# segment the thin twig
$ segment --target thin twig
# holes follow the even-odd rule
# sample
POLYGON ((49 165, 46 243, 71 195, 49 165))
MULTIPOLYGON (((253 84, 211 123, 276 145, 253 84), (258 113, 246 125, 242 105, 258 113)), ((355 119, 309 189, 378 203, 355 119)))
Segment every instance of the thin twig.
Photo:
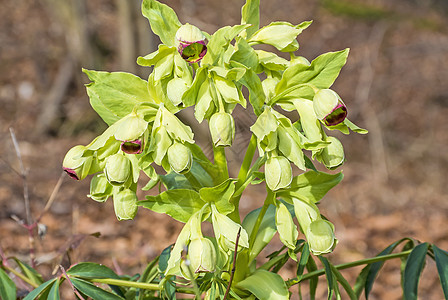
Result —
POLYGON ((82 297, 78 290, 74 287, 65 270, 63 266, 61 265, 59 265, 60 268, 63 274, 69 283, 69 284, 73 290, 73 292, 80 298, 78 299, 84 300, 86 299, 82 297))
POLYGON ((36 223, 37 222, 39 222, 43 216, 47 213, 55 199, 57 194, 58 193, 63 181, 65 177, 65 172, 63 171, 60 176, 45 206, 43 210, 37 219, 36 223))
POLYGON ((23 183, 23 191, 25 204, 26 216, 26 220, 28 225, 32 225, 32 221, 29 202, 29 196, 27 180, 27 171, 25 170, 20 150, 19 145, 12 127, 9 128, 11 137, 15 150, 19 162, 21 174, 20 175, 22 179, 23 183))
POLYGON ((241 230, 242 227, 240 226, 238 231, 235 243, 235 248, 233 260, 233 264, 230 276, 229 283, 229 284, 226 290, 223 300, 227 300, 226 299, 230 291, 231 286, 235 272, 236 268, 236 263, 238 246, 241 230))

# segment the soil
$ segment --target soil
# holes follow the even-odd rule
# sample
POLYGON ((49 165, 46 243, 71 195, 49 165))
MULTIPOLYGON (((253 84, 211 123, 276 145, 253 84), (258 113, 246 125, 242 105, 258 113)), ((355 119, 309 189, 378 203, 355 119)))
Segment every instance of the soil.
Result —
MULTIPOLYGON (((341 169, 345 177, 341 184, 328 193, 320 205, 321 212, 335 224, 339 244, 329 259, 336 264, 374 256, 390 244, 404 237, 436 244, 439 248, 448 249, 448 204, 446 181, 448 169, 448 124, 446 120, 448 113, 448 7, 444 1, 326 0, 262 0, 261 24, 265 25, 277 19, 296 23, 313 18, 314 22, 299 38, 301 49, 297 52, 311 60, 325 52, 351 47, 349 59, 334 87, 348 107, 350 120, 369 130, 369 134, 344 136, 334 133, 344 144, 347 161, 341 169)), ((20 175, 20 166, 9 130, 13 127, 25 168, 31 212, 34 220, 41 214, 61 175, 61 163, 66 152, 74 145, 88 143, 106 128, 90 107, 83 85, 88 80, 80 72, 81 66, 111 71, 132 69, 143 77, 149 73, 122 59, 117 1, 107 0, 89 1, 83 11, 83 26, 76 27, 62 16, 62 9, 51 0, 21 1, 4 0, 0 12, 0 208, 0 246, 7 255, 29 260, 29 244, 27 232, 15 219, 25 220, 24 181, 20 175), (72 41, 78 27, 87 28, 88 43, 72 41), (42 117, 50 108, 56 109, 49 120, 42 117), (84 53, 86 47, 93 50, 91 54, 84 53)), ((46 234, 40 238, 36 236, 36 255, 39 269, 48 279, 58 264, 65 266, 82 261, 102 263, 121 273, 134 274, 142 271, 146 263, 175 241, 182 224, 164 215, 141 209, 134 221, 116 221, 111 201, 99 204, 86 197, 89 191, 89 180, 77 182, 65 176, 50 209, 39 221, 46 227, 46 234), (97 232, 102 233, 98 238, 90 235, 97 232)), ((191 22, 212 33, 220 26, 239 23, 242 1, 163 0, 177 11, 181 22, 191 22)), ((401 299, 400 266, 399 261, 386 263, 373 287, 370 299, 401 299)), ((434 262, 429 258, 418 288, 421 299, 444 299, 434 262)), ((253 121, 253 117, 237 110, 237 138, 235 146, 227 152, 236 166, 241 158, 239 151, 248 143, 248 127, 253 121)), ((264 190, 251 188, 243 196, 241 207, 244 214, 262 205, 264 190)), ((157 46, 148 26, 144 29, 150 43, 134 48, 135 56, 148 54, 157 46)), ((343 272, 353 286, 360 268, 343 272)), ((135 27, 134 43, 145 42, 145 37, 136 33, 140 27, 135 27)), ((289 265, 282 274, 286 278, 293 275, 294 270, 289 265)), ((320 289, 318 299, 326 299, 326 289, 320 289)), ((279 245, 277 241, 267 252, 275 250, 279 245)), ((140 22, 144 18, 136 15, 134 22, 140 22)), ((72 299, 68 290, 63 299, 72 299)))

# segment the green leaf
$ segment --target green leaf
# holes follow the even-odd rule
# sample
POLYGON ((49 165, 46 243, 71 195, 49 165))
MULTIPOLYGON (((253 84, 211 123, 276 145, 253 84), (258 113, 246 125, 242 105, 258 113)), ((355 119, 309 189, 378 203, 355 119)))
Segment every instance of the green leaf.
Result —
POLYGON ((348 49, 336 52, 329 52, 321 55, 312 61, 310 66, 303 64, 293 64, 284 71, 282 78, 276 87, 276 93, 277 95, 288 90, 289 88, 293 88, 290 93, 292 98, 303 98, 313 100, 314 92, 311 88, 307 87, 296 89, 300 84, 308 83, 313 85, 319 89, 325 89, 330 87, 335 81, 346 62, 349 51, 348 49))
POLYGON ((45 299, 50 300, 59 300, 60 298, 59 291, 60 279, 58 278, 54 284, 52 286, 50 290, 47 298, 45 299))
POLYGON ((302 249, 300 258, 299 262, 297 266, 297 271, 296 273, 298 278, 300 278, 302 276, 306 266, 310 257, 310 251, 308 243, 304 243, 303 249, 302 249))
POLYGON ((86 85, 87 92, 90 98, 90 103, 93 108, 108 125, 111 125, 131 112, 135 105, 144 102, 153 102, 150 97, 147 88, 147 82, 144 80, 130 73, 118 72, 109 73, 83 69, 83 71, 89 78, 92 82, 86 85))
MULTIPOLYGON (((310 287, 309 285, 310 293, 310 300, 314 300, 316 295, 316 292, 318 284, 318 277, 312 277, 314 278, 310 278, 310 287)), ((312 256, 310 256, 307 263, 306 267, 309 273, 310 272, 317 271, 317 266, 312 256)))
POLYGON ((119 279, 119 276, 113 271, 109 268, 103 265, 98 264, 89 262, 79 263, 79 264, 75 265, 68 270, 67 269, 67 274, 70 275, 79 277, 87 279, 98 278, 108 278, 119 279))
POLYGON ((435 259, 440 281, 442 286, 445 297, 446 298, 448 298, 448 252, 445 251, 441 249, 434 245, 432 245, 433 251, 434 251, 435 259))
POLYGON ((201 199, 207 202, 214 203, 220 212, 226 215, 234 210, 234 205, 229 202, 234 193, 235 189, 235 184, 236 180, 232 179, 228 179, 217 186, 211 187, 204 187, 199 190, 199 194, 201 199))
POLYGON ((258 116, 262 113, 262 106, 264 105, 266 97, 263 90, 260 78, 252 69, 248 69, 240 80, 239 82, 246 86, 249 91, 249 101, 253 108, 255 115, 258 116))
MULTIPOLYGON (((44 292, 51 287, 53 283, 54 284, 57 279, 58 278, 56 278, 47 281, 29 293, 23 300, 32 300, 37 298, 40 294, 44 292)), ((15 299, 14 297, 13 299, 15 299)))
POLYGON ((29 279, 33 282, 38 285, 41 285, 44 281, 41 274, 40 275, 37 271, 27 264, 14 257, 15 258, 13 258, 21 270, 22 273, 29 279))
POLYGON ((152 31, 159 36, 161 41, 165 44, 169 46, 175 46, 175 35, 177 31, 181 25, 176 14, 173 9, 166 5, 154 0, 144 0, 142 3, 142 13, 148 20, 150 24, 152 31))
POLYGON ((0 290, 0 298, 4 300, 15 300, 16 298, 16 287, 13 281, 12 281, 4 270, 0 268, 0 286, 2 287, 0 290))
MULTIPOLYGON (((385 261, 380 261, 368 265, 364 267, 357 279, 355 284, 354 291, 358 298, 359 298, 363 288, 364 288, 366 300, 367 299, 371 291, 376 277, 378 273, 382 267, 385 261)), ((404 238, 393 243, 387 247, 376 256, 377 257, 390 254, 398 245, 404 241, 411 240, 408 238, 404 238)))
POLYGON ((283 203, 279 202, 277 207, 276 212, 275 220, 280 239, 284 245, 293 250, 295 249, 295 245, 298 237, 298 233, 296 225, 294 223, 291 213, 288 209, 283 203))
POLYGON ((230 59, 230 61, 234 61, 239 63, 243 65, 247 68, 250 69, 254 69, 257 67, 258 63, 258 57, 253 48, 248 44, 246 40, 239 37, 237 40, 236 45, 235 43, 236 50, 232 55, 230 59))
POLYGON ((242 10, 242 15, 241 24, 250 24, 254 25, 248 28, 247 27, 245 34, 241 34, 246 38, 249 38, 258 30, 259 26, 260 12, 259 10, 260 0, 247 0, 245 4, 243 5, 242 10))
POLYGON ((250 291, 257 299, 264 300, 274 300, 289 299, 289 293, 285 283, 281 276, 277 274, 261 269, 258 269, 252 274, 243 280, 237 283, 236 287, 246 290, 250 291))
POLYGON ((138 205, 160 213, 164 213, 169 215, 175 219, 182 222, 187 222, 191 215, 200 210, 206 203, 205 201, 201 199, 198 193, 192 190, 186 189, 172 189, 164 192, 156 196, 146 196, 147 200, 139 201, 138 205))
POLYGON ((329 174, 321 172, 309 171, 298 176, 294 177, 288 190, 280 190, 277 192, 277 196, 286 198, 290 197, 305 198, 315 203, 321 200, 329 190, 335 186, 343 179, 343 175, 341 172, 336 174, 329 174))
POLYGON ((351 300, 357 300, 358 298, 348 282, 342 275, 338 269, 333 265, 330 264, 331 270, 333 274, 335 279, 341 284, 347 293, 351 300))
POLYGON ((123 300, 124 298, 102 289, 87 281, 81 279, 70 277, 72 278, 69 278, 74 287, 84 294, 93 299, 94 300, 123 300))
POLYGON ((334 289, 336 282, 332 271, 330 262, 325 257, 319 256, 319 258, 321 261, 323 263, 327 281, 328 293, 328 298, 326 299, 330 300, 332 299, 335 292, 335 289, 334 289))
POLYGON ((418 285, 419 280, 423 269, 425 264, 425 260, 429 245, 428 243, 424 243, 415 247, 411 252, 408 257, 406 265, 404 272, 403 287, 403 293, 404 299, 409 300, 417 299, 418 285))
POLYGON ((160 60, 163 58, 172 54, 176 51, 176 47, 172 47, 162 44, 158 45, 158 50, 143 57, 138 57, 137 62, 140 66, 145 66, 149 67, 154 65, 160 60))
POLYGON ((223 49, 227 48, 232 40, 241 32, 245 29, 251 26, 249 23, 244 25, 236 25, 232 27, 228 26, 223 27, 219 29, 212 35, 208 44, 207 45, 207 53, 202 60, 202 64, 207 64, 214 65, 218 63, 223 53, 223 49))

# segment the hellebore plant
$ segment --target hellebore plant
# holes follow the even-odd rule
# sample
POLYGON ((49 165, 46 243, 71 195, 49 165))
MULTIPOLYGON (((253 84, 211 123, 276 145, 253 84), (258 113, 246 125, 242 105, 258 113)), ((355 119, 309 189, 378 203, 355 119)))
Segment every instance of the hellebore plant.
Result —
MULTIPOLYGON (((318 276, 326 273, 330 297, 340 295, 338 284, 342 285, 351 299, 357 299, 365 285, 366 297, 378 269, 373 263, 396 257, 408 257, 410 250, 394 255, 390 252, 402 241, 407 241, 406 251, 413 248, 414 240, 405 239, 392 245, 382 252, 382 259, 361 261, 334 267, 323 255, 332 252, 337 244, 334 225, 321 214, 318 207, 325 194, 342 180, 343 174, 319 172, 314 164, 319 163, 332 171, 344 163, 343 145, 337 138, 327 135, 333 131, 367 133, 347 119, 347 108, 337 93, 330 89, 347 59, 348 49, 323 54, 311 61, 294 53, 299 49, 297 38, 312 22, 308 21, 295 25, 285 22, 275 22, 259 28, 259 0, 248 0, 243 7, 241 24, 221 28, 211 35, 188 23, 182 25, 171 8, 154 0, 143 0, 142 10, 152 29, 162 42, 157 51, 137 59, 139 65, 153 68, 147 81, 123 71, 113 73, 84 70, 91 81, 86 87, 92 107, 110 127, 86 146, 76 146, 69 150, 63 162, 64 171, 78 181, 92 174, 89 198, 102 203, 112 197, 116 216, 120 220, 133 219, 140 208, 168 215, 185 224, 173 246, 169 246, 147 268, 137 281, 119 277, 108 268, 90 263, 75 265, 57 279, 43 283, 25 298, 34 299, 40 295, 60 297, 56 290, 61 280, 68 279, 77 291, 94 299, 174 299, 181 293, 195 294, 198 299, 289 299, 291 286, 310 279, 310 297, 314 298, 318 276), (232 114, 237 104, 253 112, 258 118, 250 128, 252 134, 236 179, 229 176, 225 148, 232 146, 235 135, 235 121, 232 114), (208 121, 214 156, 212 162, 196 144, 193 130, 177 117, 178 111, 194 106, 194 115, 198 123, 208 121), (264 202, 242 219, 239 208, 243 193, 249 185, 258 185, 267 190, 264 202), (337 269, 366 264, 369 268, 360 274, 360 282, 353 290, 337 269), (269 256, 267 262, 261 263, 260 254, 277 232, 284 247, 269 256), (297 277, 286 281, 277 273, 289 259, 297 264, 297 277), (158 193, 141 200, 137 199, 137 183, 145 173, 149 180, 143 190, 157 189, 158 193), (281 52, 289 54, 289 61, 273 52, 257 49, 259 44, 269 45, 281 52), (212 224, 214 236, 204 236, 201 225, 204 221, 212 224), (113 293, 94 286, 92 282, 110 284, 113 293), (319 257, 325 269, 318 271, 312 255, 319 257), (280 111, 295 112, 297 120, 293 121, 280 111)), ((442 251, 421 244, 414 248, 425 246, 424 251, 442 251)))

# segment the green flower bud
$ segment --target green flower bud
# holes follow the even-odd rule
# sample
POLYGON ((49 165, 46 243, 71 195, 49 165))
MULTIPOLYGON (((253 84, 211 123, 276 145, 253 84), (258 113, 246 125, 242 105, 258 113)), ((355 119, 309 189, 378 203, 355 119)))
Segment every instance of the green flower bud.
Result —
POLYGON ((326 141, 332 143, 328 145, 328 146, 324 148, 318 157, 319 161, 320 161, 329 169, 334 169, 338 167, 343 164, 345 159, 343 146, 342 144, 337 138, 333 137, 327 137, 326 141))
POLYGON ((119 154, 115 154, 108 157, 106 161, 104 172, 106 177, 110 184, 117 186, 121 186, 127 182, 131 178, 132 174, 131 169, 131 163, 129 159, 125 155, 119 154))
POLYGON ((318 91, 315 95, 313 99, 313 107, 317 117, 321 120, 328 126, 333 126, 343 122, 347 115, 347 110, 345 105, 337 93, 330 89, 323 89, 318 91))
POLYGON ((181 143, 176 142, 171 145, 168 149, 167 153, 168 161, 171 167, 176 173, 181 174, 188 172, 190 169, 193 161, 193 157, 191 151, 188 147, 181 143))
POLYGON ((185 92, 189 87, 185 81, 181 78, 174 78, 168 82, 167 87, 167 95, 168 99, 172 102, 174 106, 177 106, 182 103, 182 97, 185 92))
POLYGON ((114 209, 116 215, 118 220, 128 220, 133 219, 136 215, 138 208, 137 203, 138 199, 135 192, 129 189, 125 189, 118 192, 113 195, 114 209))
POLYGON ((320 213, 318 207, 313 202, 309 202, 297 199, 298 198, 292 198, 295 214, 300 226, 303 233, 306 233, 311 223, 319 219, 321 219, 320 213))
POLYGON ((190 261, 190 265, 194 273, 207 272, 214 272, 216 268, 217 256, 216 250, 211 240, 204 238, 199 238, 191 240, 188 249, 188 258, 190 261))
POLYGON ((311 223, 306 233, 305 234, 309 244, 311 252, 315 255, 319 255, 331 252, 336 245, 337 241, 334 234, 334 225, 326 220, 320 219, 311 223))
POLYGON ((96 174, 92 179, 90 185, 90 194, 87 196, 94 200, 100 202, 105 202, 112 193, 113 186, 108 182, 104 174, 96 174))
POLYGON ((93 156, 83 157, 84 152, 88 149, 85 146, 79 145, 70 149, 67 153, 63 161, 63 170, 71 177, 77 180, 81 180, 85 178, 89 173, 91 169, 93 161, 93 156))
POLYGON ((216 113, 211 116, 209 123, 209 126, 213 142, 215 146, 231 146, 233 142, 235 134, 235 126, 233 117, 228 113, 216 113))
POLYGON ((114 134, 116 140, 121 141, 121 148, 123 152, 130 154, 140 154, 143 150, 143 141, 142 137, 144 133, 148 126, 148 122, 134 113, 131 113, 118 122, 120 122, 114 134))
POLYGON ((206 38, 204 34, 196 27, 188 23, 181 26, 176 33, 175 38, 175 42, 179 53, 183 59, 190 63, 195 63, 201 60, 205 55, 207 51, 206 42, 206 38))
POLYGON ((292 180, 292 169, 290 163, 288 159, 282 156, 271 156, 267 161, 265 165, 265 177, 267 186, 273 191, 275 191, 279 189, 288 187, 292 180))

